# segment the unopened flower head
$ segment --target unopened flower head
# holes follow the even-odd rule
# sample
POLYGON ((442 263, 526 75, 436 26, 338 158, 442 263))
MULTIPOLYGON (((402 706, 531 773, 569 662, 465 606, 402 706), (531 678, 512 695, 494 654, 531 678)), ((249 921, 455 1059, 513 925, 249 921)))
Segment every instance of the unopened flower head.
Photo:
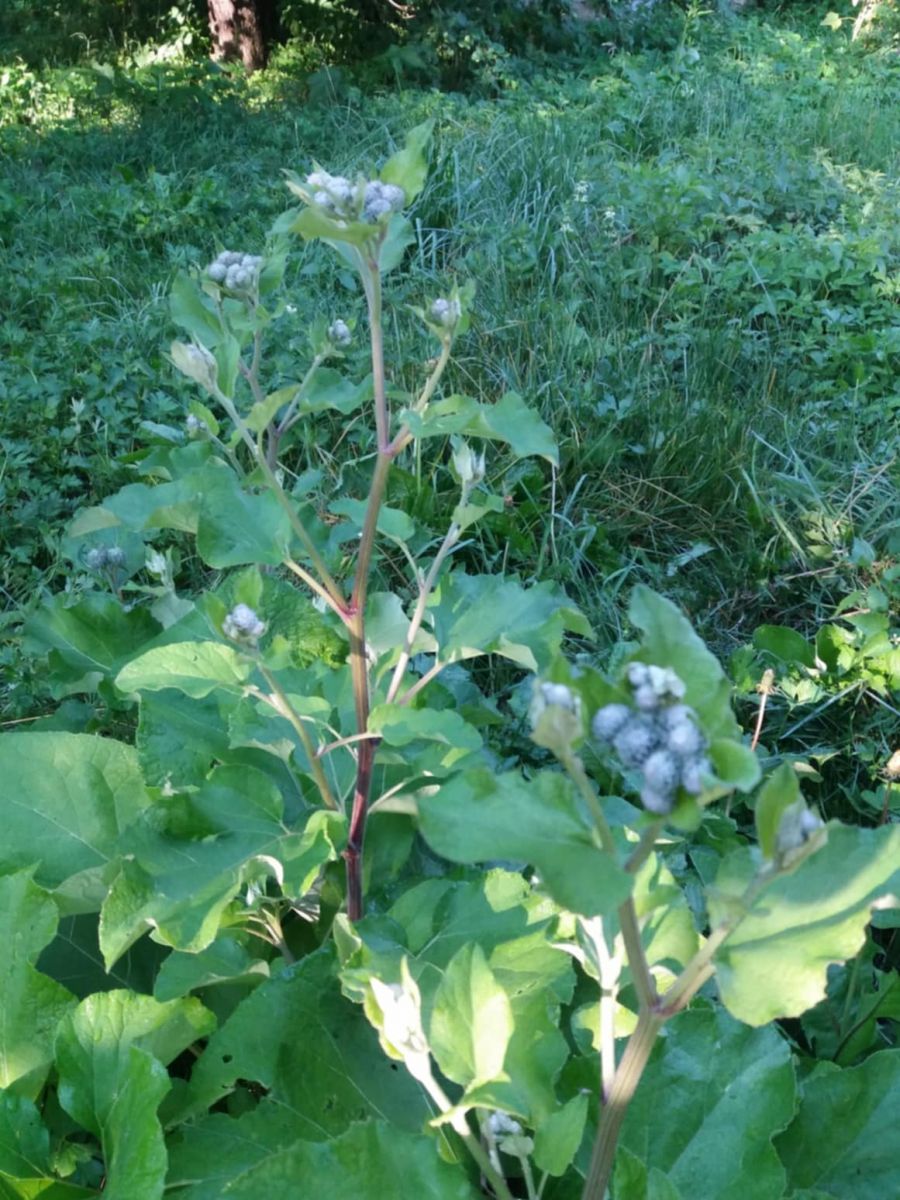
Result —
POLYGON ((85 556, 85 563, 89 570, 96 571, 102 570, 107 564, 108 560, 108 550, 104 547, 94 547, 89 550, 85 556))
POLYGON ((486 470, 486 457, 484 452, 478 453, 474 452, 469 444, 464 440, 459 442, 453 447, 452 456, 454 468, 461 482, 465 485, 477 485, 484 479, 486 470))
POLYGON ((565 684, 535 680, 529 712, 532 731, 532 739, 539 745, 559 756, 570 752, 574 743, 582 737, 583 733, 581 698, 579 693, 565 684))
POLYGON ((491 1113, 486 1122, 487 1130, 491 1136, 495 1138, 506 1135, 517 1135, 522 1133, 522 1125, 503 1110, 496 1110, 491 1113))
POLYGON ((404 189, 396 185, 375 180, 366 183, 364 191, 362 218, 369 223, 375 223, 383 217, 403 208, 406 201, 404 189))
POLYGON ((330 326, 328 330, 328 339, 336 346, 345 346, 349 345, 352 339, 352 333, 347 323, 340 319, 336 319, 330 326))
POLYGON ((126 555, 124 550, 118 546, 112 546, 106 551, 107 565, 114 567, 123 567, 126 562, 126 555))
POLYGON ((172 343, 170 353, 175 366, 187 377, 198 383, 211 393, 217 388, 218 366, 215 357, 207 348, 197 343, 184 343, 176 341, 172 343))
POLYGON ((235 641, 255 644, 265 631, 266 625, 258 616, 254 610, 245 604, 239 603, 228 613, 223 623, 223 632, 225 636, 235 641))
POLYGON ((807 808, 802 799, 790 805, 782 814, 776 837, 774 855, 776 863, 780 866, 788 866, 801 855, 811 841, 818 840, 818 836, 824 829, 824 824, 819 815, 807 808))
POLYGON ((168 565, 165 556, 152 547, 148 547, 145 563, 145 567, 148 573, 158 578, 164 578, 168 572, 168 565))
POLYGON ((713 773, 712 765, 706 755, 707 744, 694 709, 682 702, 687 688, 672 669, 632 661, 625 673, 632 692, 633 704, 613 703, 602 706, 594 715, 591 725, 594 738, 612 748, 623 768, 639 773, 641 802, 647 810, 657 815, 666 815, 672 810, 679 788, 692 795, 700 795, 713 773))
POLYGON ((461 304, 458 298, 450 298, 440 297, 432 303, 429 312, 432 321, 446 329, 451 330, 455 328, 462 314, 461 304))
POLYGON ((207 269, 208 277, 228 289, 234 291, 247 291, 255 286, 263 263, 262 256, 248 254, 237 251, 222 251, 207 269))

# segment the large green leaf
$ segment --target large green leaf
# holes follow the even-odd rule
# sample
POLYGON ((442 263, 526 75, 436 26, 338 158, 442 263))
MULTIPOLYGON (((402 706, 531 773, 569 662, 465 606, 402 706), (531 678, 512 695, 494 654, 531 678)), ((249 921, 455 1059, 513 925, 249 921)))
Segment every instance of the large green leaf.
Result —
POLYGON ((249 987, 257 985, 269 976, 269 963, 259 956, 264 948, 255 938, 240 935, 240 930, 225 931, 204 950, 196 953, 174 951, 167 956, 157 975, 153 991, 158 1000, 165 1001, 186 995, 191 991, 221 984, 243 984, 249 987), (254 953, 246 942, 256 942, 254 953))
POLYGON ((27 621, 25 627, 26 645, 33 651, 56 651, 59 660, 75 674, 107 677, 115 675, 122 663, 149 640, 160 632, 160 626, 145 608, 138 607, 127 611, 114 596, 98 592, 88 592, 73 605, 70 597, 61 593, 44 602, 27 621))
POLYGON ((209 298, 202 293, 196 281, 183 271, 179 271, 170 288, 170 311, 172 319, 175 323, 204 345, 212 347, 218 344, 223 335, 222 323, 209 298))
POLYGON ((267 1087, 272 1099, 293 1109, 298 1125, 298 1136, 316 1140, 331 1137, 370 1114, 391 1122, 397 1130, 418 1130, 429 1113, 423 1095, 405 1072, 392 1070, 361 1010, 340 994, 331 947, 309 956, 255 989, 209 1042, 192 1075, 187 1103, 192 1112, 202 1111, 223 1099, 245 1079, 267 1087))
POLYGON ((753 645, 757 650, 774 659, 780 664, 788 664, 799 663, 811 669, 815 666, 815 652, 813 646, 798 632, 788 627, 771 625, 763 625, 756 628, 753 635, 753 645))
POLYGON ((40 1114, 32 1101, 8 1091, 0 1091, 0 1173, 18 1178, 31 1178, 46 1174, 49 1169, 49 1134, 42 1122, 40 1114))
POLYGON ((35 970, 34 963, 43 948, 53 939, 59 915, 54 902, 31 878, 31 869, 0 877, 0 946, 5 947, 0 964, 0 1088, 17 1084, 17 1090, 34 1096, 40 1089, 53 1055, 53 1039, 60 1020, 74 1004, 74 996, 54 980, 35 970))
POLYGON ((699 714, 706 736, 740 739, 740 730, 730 710, 731 685, 718 661, 695 632, 687 619, 673 603, 642 584, 633 590, 629 611, 631 621, 643 633, 640 659, 650 664, 672 668, 687 687, 685 700, 699 714))
POLYGON ((176 1195, 194 1200, 216 1200, 229 1194, 227 1189, 246 1173, 296 1143, 307 1126, 291 1109, 265 1097, 256 1107, 236 1118, 220 1113, 206 1115, 195 1121, 177 1126, 168 1139, 169 1166, 167 1189, 186 1188, 190 1191, 176 1191, 176 1195))
POLYGON ((0 943, 4 948, 0 966, 0 1089, 17 1083, 17 1090, 34 1095, 40 1088, 52 1059, 53 1040, 58 1023, 75 1002, 75 998, 62 986, 36 970, 33 965, 40 952, 53 938, 57 928, 58 912, 53 900, 32 881, 32 869, 0 877, 0 943))
MULTIPOLYGON (((779 877, 760 895, 715 956, 718 984, 723 1001, 735 1017, 752 1025, 762 1025, 776 1018, 799 1016, 825 997, 828 964, 852 958, 862 947, 871 912, 874 906, 897 906, 900 889, 900 826, 865 829, 830 823, 827 842, 791 874, 779 877)), ((758 866, 749 850, 739 850, 724 860, 708 898, 712 925, 734 918, 743 895, 758 866)))
POLYGON ((396 185, 402 188, 405 194, 407 206, 416 197, 423 188, 427 174, 427 160, 425 151, 431 139, 434 127, 434 119, 429 119, 408 132, 403 147, 392 155, 384 165, 380 173, 380 179, 384 182, 396 185))
POLYGON ((50 1178, 12 1178, 0 1173, 0 1200, 83 1200, 96 1199, 97 1194, 94 1190, 90 1190, 50 1178))
POLYGON ((656 1167, 648 1169, 645 1163, 625 1147, 621 1145, 617 1148, 613 1181, 613 1195, 616 1200, 684 1200, 682 1194, 665 1174, 656 1167))
POLYGON ((311 815, 303 832, 292 832, 283 824, 281 795, 272 781, 261 772, 250 766, 218 766, 192 798, 182 826, 175 820, 167 831, 158 829, 159 816, 133 829, 126 843, 129 854, 111 888, 101 914, 100 942, 107 965, 111 965, 149 928, 155 939, 183 951, 199 952, 216 938, 223 912, 248 877, 277 875, 286 895, 298 899, 307 891, 322 865, 337 855, 335 840, 342 834, 343 817, 321 811, 311 815))
POLYGON ((56 1042, 60 1103, 73 1119, 101 1140, 107 1181, 103 1196, 112 1200, 157 1200, 162 1196, 167 1159, 157 1108, 171 1086, 164 1066, 195 1041, 208 1035, 216 1022, 196 999, 176 1000, 164 1005, 149 997, 116 990, 89 997, 61 1023, 56 1042))
POLYGON ((793 1113, 795 1085, 788 1044, 774 1028, 755 1030, 742 1026, 721 1010, 702 1007, 679 1014, 664 1027, 626 1115, 620 1142, 648 1167, 660 1170, 683 1196, 715 1200, 782 1200, 786 1175, 772 1145, 772 1137, 786 1126, 793 1113))
POLYGON ((508 392, 494 405, 482 404, 469 397, 455 395, 430 403, 422 413, 407 410, 402 413, 402 418, 416 438, 459 435, 506 443, 517 458, 539 456, 558 466, 558 450, 553 433, 533 409, 528 406, 517 393, 508 392))
POLYGON ((139 722, 135 741, 147 783, 151 786, 163 786, 168 782, 172 787, 199 786, 208 773, 214 761, 227 761, 230 756, 227 719, 222 710, 227 707, 227 698, 218 690, 202 698, 190 696, 175 689, 147 691, 141 696, 139 722))
POLYGON ((156 691, 174 688, 195 699, 202 699, 219 687, 234 692, 241 691, 251 671, 251 662, 231 646, 223 643, 205 641, 201 642, 180 642, 151 649, 135 658, 122 669, 116 678, 116 685, 122 692, 156 691))
POLYGON ((490 1082, 502 1074, 505 1055, 513 1029, 513 1018, 509 998, 494 976, 480 946, 471 944, 461 948, 448 964, 434 998, 428 1032, 430 1049, 446 1077, 465 1086, 490 1082))
POLYGON ((898 1114, 900 1110, 900 1049, 878 1051, 856 1067, 842 1070, 829 1063, 822 1063, 803 1081, 798 1115, 774 1144, 788 1173, 788 1183, 792 1188, 809 1189, 824 1200, 881 1200, 900 1195, 900 1160, 897 1153, 898 1114))
POLYGON ((553 584, 542 583, 526 588, 514 580, 506 580, 496 576, 471 576, 461 571, 455 571, 440 582, 429 607, 440 660, 450 662, 492 652, 509 659, 528 670, 544 669, 557 654, 565 631, 588 636, 591 628, 583 616, 553 584))
POLYGON ((485 953, 491 973, 510 999, 514 1027, 502 1065, 509 1082, 492 1089, 499 1106, 519 1113, 537 1124, 558 1109, 554 1084, 569 1054, 566 1041, 560 1030, 560 1007, 571 1000, 575 980, 569 955, 550 942, 557 909, 517 873, 494 869, 475 881, 459 883, 440 880, 424 881, 399 898, 389 914, 406 930, 408 947, 416 954, 413 964, 426 1013, 430 1011, 447 966, 467 947, 477 943, 485 953))
MULTIPOLYGON (((249 1143, 232 1177, 211 1188, 203 1181, 177 1194, 185 1200, 256 1200, 263 1196, 290 1197, 324 1189, 337 1200, 424 1200, 477 1200, 480 1192, 461 1166, 448 1164, 440 1159, 434 1140, 417 1132, 411 1132, 380 1122, 369 1121, 351 1126, 346 1132, 325 1142, 298 1141, 288 1148, 260 1157, 259 1148, 249 1143)), ((219 1174, 214 1154, 206 1167, 210 1174, 219 1174)), ((217 1122, 217 1133, 228 1139, 228 1132, 223 1122, 217 1122)), ((226 1154, 232 1149, 226 1139, 226 1154)))
POLYGON ((463 772, 442 786, 436 794, 417 798, 420 830, 433 850, 454 862, 478 863, 500 858, 534 864, 548 893, 566 909, 589 916, 610 912, 629 896, 633 879, 597 845, 593 831, 581 814, 571 785, 563 775, 546 771, 529 782, 515 772, 498 775, 486 768, 463 772))
POLYGON ((8 733, 0 736, 0 774, 4 791, 4 825, 0 848, 0 871, 8 871, 37 862, 34 879, 44 886, 53 888, 76 873, 104 865, 117 854, 120 835, 149 804, 135 750, 112 739, 57 732, 8 733))
POLYGON ((218 569, 247 564, 280 564, 287 555, 291 537, 290 523, 287 514, 271 491, 253 492, 244 490, 232 472, 223 468, 204 472, 197 536, 197 550, 207 565, 218 569))

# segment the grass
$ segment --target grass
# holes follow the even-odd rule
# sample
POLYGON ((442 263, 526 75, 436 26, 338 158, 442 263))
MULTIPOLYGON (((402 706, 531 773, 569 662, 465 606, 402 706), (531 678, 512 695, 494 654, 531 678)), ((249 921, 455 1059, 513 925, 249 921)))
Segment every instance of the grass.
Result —
MULTIPOLYGON (((693 45, 613 55, 590 47, 574 67, 549 68, 490 99, 409 90, 362 90, 337 77, 330 100, 312 104, 304 83, 285 67, 248 81, 204 67, 171 65, 126 72, 11 70, 0 92, 7 116, 1 131, 0 233, 9 266, 0 341, 0 500, 16 518, 4 525, 0 579, 12 631, 21 608, 67 583, 58 543, 65 519, 127 478, 127 455, 141 443, 141 421, 180 423, 186 393, 166 362, 168 285, 178 267, 206 262, 221 245, 258 248, 287 201, 279 170, 318 161, 343 171, 378 160, 409 127, 431 114, 439 123, 430 183, 414 211, 418 240, 391 283, 393 383, 411 387, 421 369, 421 343, 404 305, 438 293, 452 277, 477 282, 476 320, 452 367, 448 386, 490 400, 513 388, 538 404, 561 441, 559 473, 490 464, 510 506, 480 530, 473 557, 527 576, 548 571, 563 580, 607 644, 622 631, 622 594, 642 578, 681 600, 718 651, 729 656, 764 622, 788 624, 812 635, 848 594, 878 582, 900 555, 900 403, 895 382, 900 284, 900 67, 895 56, 854 46, 828 29, 793 30, 750 18, 700 26, 693 45), (872 546, 873 558, 851 553, 859 540, 872 546)), ((272 359, 275 376, 290 379, 305 346, 304 322, 316 315, 362 315, 361 298, 349 279, 320 251, 298 249, 291 270, 293 313, 281 319, 272 359)), ((17 717, 41 702, 40 684, 14 641, 5 656, 7 708, 17 717)), ((451 499, 427 479, 402 497, 431 512, 437 528, 451 499)), ((319 462, 328 449, 304 441, 290 466, 319 462)), ((880 751, 890 740, 879 712, 880 751)))

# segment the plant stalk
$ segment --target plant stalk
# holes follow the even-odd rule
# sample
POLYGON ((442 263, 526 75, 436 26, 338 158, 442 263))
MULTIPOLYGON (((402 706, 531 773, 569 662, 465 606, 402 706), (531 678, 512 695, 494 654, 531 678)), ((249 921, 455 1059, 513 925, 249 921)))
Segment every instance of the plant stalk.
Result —
POLYGON ((593 1150, 588 1176, 582 1194, 582 1200, 604 1200, 611 1179, 618 1139, 627 1109, 648 1061, 657 1035, 665 1020, 647 1009, 640 1013, 636 1028, 629 1040, 615 1075, 607 1102, 602 1111, 598 1133, 593 1150))
POLYGON ((257 659, 257 667, 274 695, 274 701, 269 701, 276 710, 291 723, 300 740, 310 765, 310 768, 324 804, 332 810, 339 811, 339 806, 332 792, 324 772, 321 761, 301 718, 271 671, 257 659))
MULTIPOLYGON (((361 274, 367 300, 370 331, 375 409, 376 434, 378 453, 371 483, 354 576, 347 625, 350 641, 350 659, 357 729, 359 735, 367 732, 370 707, 368 664, 365 627, 365 612, 370 571, 379 515, 393 458, 389 445, 389 415, 387 406, 384 364, 380 275, 376 253, 371 260, 362 259, 361 274)), ((363 917, 362 858, 377 739, 360 742, 348 840, 344 854, 346 865, 348 919, 356 921, 363 917)))

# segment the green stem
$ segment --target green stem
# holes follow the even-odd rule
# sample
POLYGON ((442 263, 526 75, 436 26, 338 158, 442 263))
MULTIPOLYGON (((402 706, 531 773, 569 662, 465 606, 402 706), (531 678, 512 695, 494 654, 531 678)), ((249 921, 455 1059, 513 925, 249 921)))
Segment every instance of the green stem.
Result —
POLYGON ((304 582, 314 594, 318 595, 342 620, 346 625, 346 611, 344 607, 336 604, 327 590, 314 577, 291 558, 287 558, 283 561, 283 565, 304 582))
POLYGON ((644 830, 637 845, 625 863, 625 870, 632 874, 637 874, 640 868, 654 850, 656 842, 664 825, 664 821, 655 821, 644 830))
POLYGON ((764 870, 752 880, 741 897, 735 903, 735 914, 724 921, 711 932, 703 945, 692 958, 668 990, 659 1000, 657 1012, 665 1020, 684 1008, 703 985, 714 973, 713 958, 724 942, 741 923, 758 896, 775 876, 776 872, 764 870))
POLYGON ((422 690, 440 674, 449 664, 436 661, 419 679, 404 692, 397 702, 400 706, 408 703, 422 690))
POLYGON ((442 564, 459 539, 460 526, 454 522, 451 526, 432 563, 428 573, 420 585, 416 606, 411 618, 399 659, 395 667, 386 697, 388 703, 392 703, 398 692, 411 656, 414 643, 424 617, 429 597, 433 589, 442 564))
MULTIPOLYGON (((365 613, 370 571, 379 514, 383 501, 393 456, 388 446, 389 418, 386 399, 381 302, 381 282, 376 253, 371 260, 362 259, 361 274, 367 299, 371 341, 376 431, 378 450, 367 503, 346 623, 350 639, 350 663, 358 734, 367 732, 370 707, 368 664, 365 625, 365 613)), ((347 913, 352 922, 363 916, 362 873, 362 857, 375 754, 378 743, 375 739, 361 742, 358 752, 356 778, 347 844, 344 852, 347 882, 347 913)))
MULTIPOLYGON (((484 1177, 488 1180, 498 1200, 514 1200, 504 1178, 494 1167, 486 1151, 469 1126, 464 1113, 457 1111, 450 1119, 449 1123, 462 1140, 484 1177)), ((446 1114, 454 1107, 449 1098, 430 1072, 418 1077, 441 1112, 446 1114)))
MULTIPOLYGON (((651 1009, 656 1005, 658 998, 655 982, 649 968, 642 943, 639 923, 633 897, 629 896, 618 909, 618 913, 627 959, 642 1010, 651 1009)), ((612 857, 616 859, 616 847, 612 832, 597 796, 578 756, 570 750, 560 755, 560 761, 578 789, 593 817, 603 849, 612 857)))
MULTIPOLYGON (((422 413, 427 406, 442 376, 450 358, 452 346, 452 340, 448 337, 443 340, 441 353, 431 374, 428 378, 422 391, 412 407, 412 411, 416 413, 422 413)), ((397 434, 389 446, 394 457, 413 440, 413 435, 405 425, 397 434)))
POLYGON ((582 1194, 582 1200, 604 1200, 610 1182, 619 1135, 627 1110, 649 1058, 663 1019, 647 1009, 640 1013, 635 1030, 629 1040, 615 1076, 606 1105, 602 1111, 598 1133, 594 1146, 588 1176, 582 1194))
POLYGON ((214 395, 234 424, 273 493, 286 514, 293 530, 314 566, 329 598, 329 602, 334 610, 346 621, 346 609, 342 592, 321 557, 290 499, 279 482, 272 467, 268 464, 232 401, 215 387, 214 395))
POLYGON ((270 688, 277 703, 273 705, 280 714, 288 720, 298 735, 309 762, 310 768, 323 802, 327 807, 337 811, 339 807, 335 799, 314 746, 301 718, 273 674, 261 661, 257 660, 258 669, 270 688))

